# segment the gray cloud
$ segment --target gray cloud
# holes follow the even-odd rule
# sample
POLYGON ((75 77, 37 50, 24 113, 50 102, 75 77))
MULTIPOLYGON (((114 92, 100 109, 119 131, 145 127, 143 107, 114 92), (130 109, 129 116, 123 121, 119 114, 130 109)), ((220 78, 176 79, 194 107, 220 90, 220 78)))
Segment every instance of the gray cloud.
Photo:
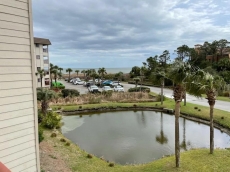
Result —
POLYGON ((167 49, 172 52, 180 45, 185 44, 192 46, 197 43, 202 43, 205 41, 211 41, 218 39, 226 38, 230 36, 229 25, 229 12, 226 11, 226 5, 230 5, 228 1, 221 0, 217 2, 210 0, 204 0, 201 2, 197 0, 190 1, 178 0, 141 0, 137 1, 129 0, 115 0, 111 1, 105 0, 69 0, 63 1, 51 0, 47 1, 43 0, 33 0, 34 30, 35 36, 49 38, 53 44, 50 48, 52 62, 64 67, 121 67, 139 65, 147 58, 156 54, 160 54, 163 50, 167 49))

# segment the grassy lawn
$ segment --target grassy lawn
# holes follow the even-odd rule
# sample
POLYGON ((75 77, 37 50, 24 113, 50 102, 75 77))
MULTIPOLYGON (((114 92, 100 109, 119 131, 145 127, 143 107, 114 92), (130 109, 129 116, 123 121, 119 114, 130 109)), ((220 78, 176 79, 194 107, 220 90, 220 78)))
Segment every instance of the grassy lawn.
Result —
MULTIPOLYGON (((230 102, 230 97, 217 96, 216 99, 217 100, 225 101, 230 102)), ((206 94, 202 94, 202 98, 203 96, 204 98, 208 96, 204 95, 206 94)))
MULTIPOLYGON (((109 107, 118 107, 116 106, 125 107, 132 107, 135 103, 137 106, 148 107, 152 106, 159 107, 166 107, 171 109, 175 109, 174 108, 175 105, 174 100, 167 98, 166 99, 163 106, 160 105, 160 102, 152 102, 132 103, 109 103, 93 104, 81 105, 83 110, 85 108, 90 108, 109 107)), ((202 106, 189 103, 185 106, 181 102, 181 112, 188 114, 191 116, 200 118, 201 119, 209 120, 209 107, 202 106), (195 108, 196 106, 196 110, 195 108)), ((229 112, 217 109, 215 109, 214 112, 214 122, 219 124, 225 127, 230 128, 230 114, 229 112)), ((65 110, 75 110, 79 109, 79 105, 69 105, 67 106, 53 106, 51 107, 55 110, 59 108, 57 107, 61 107, 65 110)))
POLYGON ((109 167, 107 162, 98 158, 93 156, 92 159, 87 158, 87 152, 84 151, 70 141, 71 145, 66 147, 64 143, 59 140, 64 137, 59 133, 57 137, 53 138, 50 137, 51 131, 49 130, 45 130, 44 133, 45 138, 44 142, 46 142, 52 146, 55 150, 54 154, 58 153, 63 159, 71 169, 71 171, 88 172, 138 172, 142 171, 147 172, 160 172, 165 171, 174 172, 182 172, 186 171, 203 172, 219 171, 222 172, 226 171, 230 171, 230 150, 222 150, 216 149, 213 155, 209 154, 209 149, 196 149, 181 153, 181 167, 177 169, 175 166, 175 160, 174 156, 166 157, 146 164, 134 165, 127 165, 123 166, 116 163, 114 167, 109 167))

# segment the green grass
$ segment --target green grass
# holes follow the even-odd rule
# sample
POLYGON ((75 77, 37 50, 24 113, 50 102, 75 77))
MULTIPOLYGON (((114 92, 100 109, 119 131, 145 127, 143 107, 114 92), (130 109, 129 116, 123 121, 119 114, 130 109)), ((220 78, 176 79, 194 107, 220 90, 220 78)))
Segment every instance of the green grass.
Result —
POLYGON ((57 137, 53 138, 50 137, 51 131, 46 129, 44 132, 45 137, 44 141, 50 144, 61 156, 67 164, 70 167, 72 171, 85 172, 93 171, 94 172, 143 172, 141 171, 148 172, 163 172, 161 171, 178 172, 190 171, 199 172, 216 172, 220 171, 221 172, 230 171, 230 150, 224 150, 216 149, 213 155, 209 154, 209 149, 200 149, 192 150, 185 152, 181 153, 181 168, 175 168, 175 160, 174 156, 166 157, 146 164, 132 165, 124 165, 124 166, 117 164, 113 167, 109 167, 109 163, 94 156, 91 158, 87 158, 88 153, 82 150, 76 145, 69 141, 71 145, 67 147, 64 143, 60 142, 60 140, 63 136, 59 133, 57 137))
MULTIPOLYGON (((135 104, 138 106, 145 107, 151 107, 149 106, 156 107, 166 107, 172 109, 174 109, 175 104, 174 100, 167 98, 166 99, 164 102, 163 106, 160 105, 160 102, 152 102, 132 103, 109 103, 93 104, 81 105, 82 107, 82 109, 94 108, 105 107, 118 107, 116 106, 125 107, 133 107, 134 103, 135 104)), ((184 113, 188 114, 191 116, 206 120, 209 120, 209 107, 202 106, 190 103, 186 103, 188 104, 185 106, 183 105, 183 101, 181 104, 181 112, 184 113), (196 106, 199 109, 195 109, 196 106), (200 109, 200 111, 197 110, 200 109)), ((219 124, 225 127, 230 129, 230 117, 229 112, 217 109, 215 109, 214 112, 214 122, 219 124)), ((79 109, 79 105, 69 105, 67 106, 53 106, 51 107, 55 110, 59 108, 57 107, 61 107, 65 110, 75 110, 79 109)))
MULTIPOLYGON (((218 100, 230 102, 230 97, 218 96, 217 95, 216 100, 218 100)), ((207 96, 204 94, 202 94, 202 97, 206 98, 207 96)))

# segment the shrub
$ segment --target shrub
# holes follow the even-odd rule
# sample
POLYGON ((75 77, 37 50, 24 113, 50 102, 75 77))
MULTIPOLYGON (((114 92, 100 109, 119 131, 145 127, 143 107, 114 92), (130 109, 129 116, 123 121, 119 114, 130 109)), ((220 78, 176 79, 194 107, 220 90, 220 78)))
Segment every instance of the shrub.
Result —
POLYGON ((65 145, 67 146, 70 146, 70 143, 68 142, 67 141, 65 145))
POLYGON ((114 167, 115 164, 111 162, 109 163, 109 167, 114 167))
MULTIPOLYGON (((156 101, 159 101, 157 102, 161 101, 161 94, 159 93, 156 97, 156 101)), ((166 99, 166 98, 163 94, 163 101, 167 100, 166 99)))
POLYGON ((64 98, 70 96, 71 97, 75 97, 80 95, 79 91, 74 89, 64 89, 60 92, 62 92, 62 95, 64 98))
POLYGON ((38 123, 42 123, 43 117, 44 117, 41 111, 39 109, 38 112, 38 123))
POLYGON ((150 92, 150 88, 146 87, 134 87, 136 88, 131 88, 127 91, 130 92, 140 92, 140 91, 149 93, 150 92))
POLYGON ((58 135, 56 133, 52 133, 51 136, 52 137, 56 137, 58 135))
POLYGON ((87 158, 93 158, 93 157, 90 153, 89 155, 88 153, 87 158))
POLYGON ((99 98, 97 98, 93 96, 92 95, 89 99, 89 102, 87 103, 92 104, 97 104, 101 103, 101 98, 97 97, 99 98))
POLYGON ((194 109, 198 109, 198 107, 194 107, 194 109))
POLYGON ((39 139, 39 143, 43 141, 44 140, 43 131, 42 127, 39 125, 38 131, 39 139))
POLYGON ((111 97, 113 93, 113 91, 103 91, 102 94, 103 95, 106 97, 111 97))
POLYGON ((65 142, 67 141, 63 138, 61 138, 60 140, 61 142, 65 142))
POLYGON ((43 123, 42 121, 43 126, 49 129, 58 128, 60 127, 61 115, 58 114, 58 113, 51 111, 50 112, 49 111, 43 119, 43 123))

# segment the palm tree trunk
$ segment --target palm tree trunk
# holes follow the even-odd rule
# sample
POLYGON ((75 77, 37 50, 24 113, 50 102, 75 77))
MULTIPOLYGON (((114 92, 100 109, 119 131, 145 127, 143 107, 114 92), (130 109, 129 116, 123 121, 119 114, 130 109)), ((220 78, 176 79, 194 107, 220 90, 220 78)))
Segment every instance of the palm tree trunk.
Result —
POLYGON ((70 71, 69 73, 69 83, 70 81, 70 71))
POLYGON ((185 89, 184 96, 184 106, 186 106, 186 91, 185 89))
POLYGON ((214 132, 213 117, 214 105, 210 105, 210 154, 213 154, 214 148, 214 132))
POLYGON ((41 83, 41 89, 42 87, 42 78, 44 77, 40 77, 41 83))
POLYGON ((161 105, 163 105, 163 95, 164 81, 164 77, 161 82, 161 105))
POLYGON ((180 101, 176 101, 175 106, 175 153, 176 163, 176 167, 179 167, 180 165, 180 149, 179 134, 179 124, 180 108, 180 101))

